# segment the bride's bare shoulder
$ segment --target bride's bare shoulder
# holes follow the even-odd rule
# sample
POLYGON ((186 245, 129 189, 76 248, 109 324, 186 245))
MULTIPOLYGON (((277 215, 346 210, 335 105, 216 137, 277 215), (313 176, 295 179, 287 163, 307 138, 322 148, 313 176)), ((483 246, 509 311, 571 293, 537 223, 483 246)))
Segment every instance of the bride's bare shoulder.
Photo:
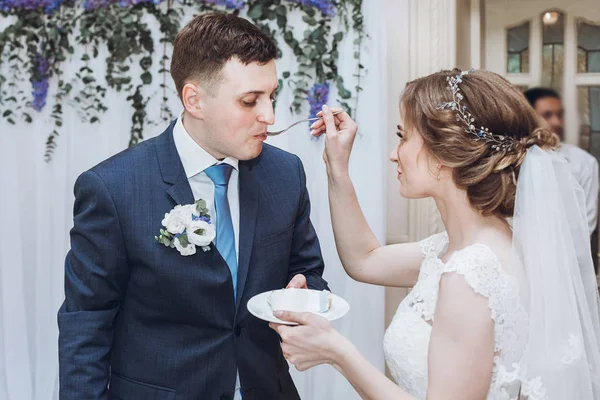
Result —
POLYGON ((483 230, 479 233, 475 243, 483 245, 492 252, 502 264, 503 264, 514 257, 512 242, 512 232, 509 228, 505 229, 496 227, 491 227, 483 230))

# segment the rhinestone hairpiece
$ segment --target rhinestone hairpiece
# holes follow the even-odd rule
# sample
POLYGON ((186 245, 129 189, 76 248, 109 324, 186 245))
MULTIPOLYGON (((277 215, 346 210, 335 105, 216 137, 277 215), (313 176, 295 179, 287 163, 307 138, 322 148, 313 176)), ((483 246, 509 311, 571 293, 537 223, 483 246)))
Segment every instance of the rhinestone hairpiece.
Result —
POLYGON ((476 141, 482 141, 491 145, 492 149, 499 151, 503 151, 508 152, 512 150, 515 144, 515 140, 511 136, 493 134, 489 129, 482 126, 478 129, 475 126, 475 119, 462 102, 464 98, 460 91, 459 86, 464 76, 475 71, 473 68, 467 71, 463 71, 459 74, 453 77, 446 77, 453 97, 452 101, 439 103, 436 108, 439 110, 451 110, 456 111, 456 120, 465 124, 465 131, 473 135, 476 141))

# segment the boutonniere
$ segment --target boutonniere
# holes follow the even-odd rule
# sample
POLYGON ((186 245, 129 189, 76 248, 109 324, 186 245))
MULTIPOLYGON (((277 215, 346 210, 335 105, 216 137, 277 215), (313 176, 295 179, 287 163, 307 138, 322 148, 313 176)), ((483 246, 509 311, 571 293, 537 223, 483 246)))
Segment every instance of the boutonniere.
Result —
POLYGON ((192 255, 196 253, 196 246, 200 246, 205 251, 210 250, 210 243, 214 240, 216 233, 214 226, 210 220, 210 216, 204 200, 200 199, 193 204, 175 206, 170 212, 165 214, 162 224, 166 229, 160 229, 160 236, 155 236, 156 241, 168 247, 175 248, 184 256, 192 255))

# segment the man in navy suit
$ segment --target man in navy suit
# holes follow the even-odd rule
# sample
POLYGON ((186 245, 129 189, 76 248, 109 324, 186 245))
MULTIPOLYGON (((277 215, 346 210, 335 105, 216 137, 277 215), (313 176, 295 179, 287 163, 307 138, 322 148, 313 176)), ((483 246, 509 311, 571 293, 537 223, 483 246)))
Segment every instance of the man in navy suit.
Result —
POLYGON ((248 21, 230 14, 211 13, 195 17, 179 34, 174 43, 171 72, 184 108, 179 117, 158 137, 150 139, 107 160, 81 175, 75 185, 74 227, 71 232, 71 249, 65 261, 65 300, 58 313, 61 399, 187 400, 250 399, 299 399, 281 351, 279 338, 267 323, 252 316, 246 309, 247 300, 259 293, 288 286, 325 290, 327 283, 322 279, 323 263, 318 240, 309 218, 310 208, 303 167, 298 157, 263 143, 267 127, 274 123, 272 100, 278 84, 274 59, 278 51, 272 40, 248 21), (165 215, 177 205, 191 204, 204 199, 216 234, 215 242, 194 252, 164 246, 156 241, 165 215))

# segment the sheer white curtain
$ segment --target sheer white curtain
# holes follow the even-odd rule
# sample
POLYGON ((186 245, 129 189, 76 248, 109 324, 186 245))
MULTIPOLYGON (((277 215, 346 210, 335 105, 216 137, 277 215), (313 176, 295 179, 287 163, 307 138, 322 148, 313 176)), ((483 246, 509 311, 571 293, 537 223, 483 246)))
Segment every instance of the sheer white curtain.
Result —
MULTIPOLYGON (((310 140, 307 128, 300 127, 287 135, 274 138, 273 144, 299 155, 305 166, 312 208, 311 218, 319 236, 326 267, 324 276, 328 281, 333 292, 348 300, 352 309, 347 316, 335 322, 334 326, 352 341, 371 362, 383 371, 384 367, 382 348, 384 328, 384 288, 358 283, 348 277, 342 267, 335 249, 330 219, 327 194, 327 179, 322 154, 325 140, 310 140)), ((364 91, 360 93, 357 119, 360 135, 356 140, 351 159, 351 174, 361 206, 371 227, 381 243, 385 243, 385 188, 387 161, 387 138, 390 130, 387 126, 387 88, 385 42, 381 1, 364 1, 363 9, 365 26, 371 38, 365 42, 362 51, 363 64, 368 71, 366 77, 361 82, 364 91)), ((330 399, 348 400, 360 398, 348 382, 330 366, 320 366, 305 372, 298 372, 292 367, 292 374, 302 399, 330 399)), ((343 61, 341 69, 349 86, 353 81, 354 67, 352 40, 345 39, 346 47, 340 50, 343 61)), ((279 108, 277 116, 277 125, 283 126, 291 120, 285 109, 279 108)), ((335 96, 330 96, 330 105, 335 105, 335 96)))
MULTIPOLYGON (((127 146, 131 113, 124 96, 108 92, 109 112, 102 117, 100 124, 90 125, 82 122, 72 108, 64 107, 64 126, 52 162, 46 164, 43 159, 45 139, 51 123, 48 107, 31 124, 19 123, 13 126, 0 119, 0 224, 3 233, 0 239, 0 399, 15 400, 41 400, 58 399, 58 377, 56 313, 63 299, 63 261, 69 246, 68 232, 72 225, 73 183, 80 173, 127 146)), ((304 163, 312 205, 312 219, 319 236, 326 264, 325 278, 329 281, 333 291, 348 300, 351 306, 350 314, 334 324, 383 372, 382 342, 384 325, 384 289, 353 282, 343 271, 335 250, 328 209, 326 176, 322 159, 323 141, 310 140, 307 126, 300 126, 287 134, 268 140, 273 144, 299 155, 304 163)), ((385 174, 387 149, 386 60, 380 1, 364 1, 365 26, 370 36, 363 51, 363 63, 368 70, 360 97, 358 120, 362 136, 357 139, 351 162, 351 172, 362 207, 372 228, 381 242, 385 242, 385 174)), ((303 373, 292 371, 302 399, 350 399, 359 398, 349 384, 331 367, 323 366, 303 373)), ((352 38, 346 38, 342 52, 341 70, 348 85, 354 85, 355 62, 352 56, 352 38)), ((291 102, 291 92, 285 89, 279 100, 276 128, 283 127, 300 117, 290 114, 285 104, 291 102)), ((280 69, 293 68, 295 61, 289 53, 277 62, 280 69)), ((147 138, 158 135, 165 125, 148 127, 145 134, 147 138)), ((180 107, 174 95, 170 104, 176 113, 180 107)), ((75 62, 65 67, 75 72, 80 66, 75 62)), ((102 75, 101 64, 97 64, 97 74, 102 75)), ((333 92, 329 104, 335 105, 333 92)), ((30 91, 28 84, 24 84, 24 90, 30 91)))

